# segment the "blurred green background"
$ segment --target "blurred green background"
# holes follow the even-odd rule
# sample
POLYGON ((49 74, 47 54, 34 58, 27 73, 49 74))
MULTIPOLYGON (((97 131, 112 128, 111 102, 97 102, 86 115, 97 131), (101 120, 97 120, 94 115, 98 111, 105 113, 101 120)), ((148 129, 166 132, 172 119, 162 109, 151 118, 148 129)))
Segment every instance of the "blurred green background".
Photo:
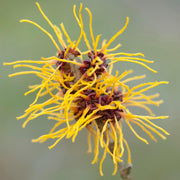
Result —
MULTIPOLYGON (((124 25, 126 16, 130 16, 130 22, 127 29, 116 41, 114 45, 119 42, 123 45, 120 50, 123 52, 143 52, 146 56, 146 58, 155 60, 151 67, 157 69, 158 73, 154 74, 137 65, 129 63, 119 63, 117 68, 122 72, 126 69, 134 68, 134 75, 147 73, 146 81, 165 80, 170 81, 169 85, 162 85, 154 90, 161 93, 161 97, 166 102, 158 108, 153 108, 157 115, 170 115, 169 119, 156 122, 172 134, 168 137, 166 141, 158 138, 158 143, 151 142, 147 145, 139 141, 129 130, 126 137, 131 148, 133 165, 132 174, 135 180, 176 180, 180 178, 179 161, 180 163, 180 134, 179 130, 180 124, 179 95, 180 85, 179 81, 180 55, 180 0, 174 0, 90 0, 75 1, 65 0, 39 0, 40 5, 48 17, 56 24, 64 23, 67 30, 73 39, 77 39, 79 35, 79 29, 73 15, 72 10, 73 4, 79 5, 81 1, 84 7, 88 7, 93 14, 93 26, 95 35, 102 33, 102 38, 108 39, 124 25)), ((21 115, 32 101, 35 94, 31 94, 26 97, 22 94, 28 90, 27 86, 39 82, 34 76, 20 76, 13 78, 8 78, 8 74, 14 72, 13 67, 3 66, 2 63, 18 60, 27 59, 37 60, 42 56, 46 57, 55 55, 56 49, 46 35, 32 25, 26 23, 20 24, 19 20, 23 18, 27 18, 39 23, 49 31, 52 32, 50 28, 40 14, 33 0, 0 0, 0 55, 1 59, 0 78, 1 82, 0 105, 0 180, 30 180, 89 179, 96 179, 100 180, 107 179, 120 179, 118 173, 114 176, 111 175, 113 171, 112 159, 108 156, 103 165, 104 177, 100 177, 98 168, 99 164, 91 165, 93 154, 87 154, 87 138, 85 130, 80 133, 74 144, 69 140, 64 140, 51 150, 47 148, 53 142, 49 141, 43 144, 35 144, 31 143, 31 139, 35 138, 42 134, 47 132, 52 124, 44 117, 29 123, 25 129, 21 127, 23 120, 17 121, 15 117, 21 115)), ((88 21, 87 12, 83 11, 84 20, 88 21)))

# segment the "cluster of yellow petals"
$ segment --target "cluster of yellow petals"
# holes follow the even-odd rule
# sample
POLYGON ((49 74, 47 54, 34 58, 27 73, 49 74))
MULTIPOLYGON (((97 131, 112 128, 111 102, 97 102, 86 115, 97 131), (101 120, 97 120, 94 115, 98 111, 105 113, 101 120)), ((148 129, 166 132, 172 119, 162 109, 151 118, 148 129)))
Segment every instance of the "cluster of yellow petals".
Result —
MULTIPOLYGON (((86 8, 90 18, 89 24, 92 43, 92 48, 83 29, 83 23, 81 14, 82 8, 82 4, 80 5, 79 14, 79 18, 76 13, 76 6, 73 7, 73 12, 81 31, 77 41, 71 41, 71 40, 62 22, 60 25, 61 29, 52 23, 43 12, 38 3, 36 4, 44 18, 55 32, 58 41, 62 48, 66 50, 64 59, 60 59, 55 56, 47 58, 42 58, 38 61, 28 60, 17 61, 10 63, 3 63, 6 65, 13 65, 14 68, 22 67, 32 69, 29 71, 22 71, 9 75, 9 77, 28 74, 34 74, 41 79, 41 83, 37 85, 29 86, 30 90, 24 95, 37 91, 36 97, 30 106, 26 109, 24 114, 16 119, 27 118, 23 125, 24 128, 28 122, 42 115, 47 115, 49 119, 54 120, 55 124, 48 134, 40 136, 40 137, 31 141, 36 142, 44 142, 48 139, 56 139, 53 145, 49 146, 50 149, 54 147, 62 138, 72 138, 73 143, 76 137, 81 130, 86 127, 89 133, 88 138, 89 149, 88 152, 92 152, 91 137, 94 137, 94 157, 92 164, 96 163, 98 160, 100 146, 104 151, 103 155, 100 162, 100 174, 103 176, 102 165, 107 153, 111 155, 115 167, 114 170, 113 175, 117 173, 118 162, 123 162, 124 144, 128 153, 128 163, 131 164, 131 153, 127 141, 124 139, 122 127, 122 122, 125 121, 130 129, 138 139, 148 144, 148 141, 140 136, 134 129, 132 124, 139 126, 152 140, 157 141, 153 135, 152 132, 164 139, 167 138, 163 135, 169 135, 166 131, 152 122, 155 119, 163 119, 168 117, 166 116, 155 116, 147 105, 152 104, 158 106, 163 102, 161 101, 153 100, 160 94, 148 95, 143 94, 150 89, 162 84, 166 84, 169 83, 165 81, 157 82, 158 81, 140 84, 131 88, 128 86, 128 82, 144 78, 146 76, 125 77, 132 73, 132 70, 126 71, 120 75, 117 71, 114 77, 112 74, 113 64, 120 61, 133 62, 141 65, 154 72, 157 72, 149 67, 146 63, 153 63, 153 61, 146 60, 141 52, 132 54, 120 52, 121 53, 111 53, 120 47, 120 44, 111 49, 108 48, 111 44, 126 28, 129 21, 128 16, 124 27, 113 36, 108 42, 105 39, 102 43, 102 47, 98 50, 98 46, 100 35, 94 37, 92 27, 92 16, 90 10, 86 8), (59 67, 55 66, 57 61, 60 61, 72 64, 79 67, 83 64, 75 59, 71 60, 66 58, 69 48, 77 50, 81 53, 80 60, 82 61, 84 55, 93 50, 97 55, 97 52, 102 52, 105 56, 106 59, 110 60, 109 69, 99 77, 94 76, 93 81, 86 81, 84 75, 76 82, 68 88, 65 83, 67 81, 73 81, 75 76, 68 75, 59 71, 59 67), (73 110, 75 106, 74 101, 77 97, 83 97, 83 91, 87 89, 92 89, 98 94, 107 94, 106 89, 109 88, 112 90, 108 94, 112 94, 114 89, 121 89, 123 96, 122 102, 118 101, 113 101, 108 105, 101 106, 99 103, 98 107, 93 112, 89 114, 89 107, 86 108, 80 118, 75 122, 74 117, 73 110), (120 121, 115 116, 115 122, 111 119, 107 119, 101 131, 99 128, 96 121, 100 116, 96 115, 98 111, 102 111, 106 109, 118 109, 116 108, 123 109, 120 121), (137 115, 130 112, 129 107, 132 106, 143 108, 150 115, 137 115), (84 52, 79 51, 78 45, 83 37, 88 50, 84 52), (47 95, 51 95, 49 99, 40 104, 38 100, 47 95), (114 148, 112 153, 110 150, 109 145, 112 140, 114 143, 114 148), (63 94, 60 85, 68 90, 63 94), (65 35, 67 42, 63 40, 63 35, 65 35)), ((19 22, 27 22, 36 26, 48 35, 59 53, 61 51, 58 44, 51 34, 35 22, 24 19, 19 22)), ((102 62, 97 56, 97 62, 95 69, 91 69, 86 73, 91 77, 102 62)))

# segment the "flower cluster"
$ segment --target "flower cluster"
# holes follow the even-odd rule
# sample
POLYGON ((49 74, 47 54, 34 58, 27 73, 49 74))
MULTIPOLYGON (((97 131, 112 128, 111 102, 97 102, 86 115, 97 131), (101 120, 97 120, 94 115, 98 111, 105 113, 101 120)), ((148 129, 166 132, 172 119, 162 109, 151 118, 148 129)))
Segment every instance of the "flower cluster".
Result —
POLYGON ((27 118, 23 125, 24 128, 28 122, 43 115, 47 115, 49 119, 53 120, 55 123, 50 132, 31 141, 36 142, 44 142, 49 139, 56 139, 53 145, 49 146, 51 150, 63 137, 72 138, 73 142, 80 131, 85 128, 88 130, 88 140, 89 148, 88 152, 92 152, 91 140, 94 139, 94 157, 92 164, 98 161, 100 147, 105 151, 100 162, 100 174, 103 176, 102 165, 107 153, 113 158, 114 168, 113 176, 117 171, 118 163, 123 162, 123 155, 126 148, 128 155, 128 163, 131 164, 131 154, 128 144, 123 135, 123 129, 122 125, 124 121, 136 137, 148 145, 148 141, 139 135, 134 129, 132 124, 140 127, 152 140, 156 141, 153 133, 159 135, 161 138, 166 139, 165 135, 169 135, 166 131, 155 124, 150 120, 167 118, 167 116, 155 116, 147 105, 154 105, 158 106, 163 102, 160 100, 155 100, 160 94, 147 95, 143 93, 161 84, 169 83, 165 81, 158 81, 139 84, 133 87, 128 87, 128 82, 144 78, 146 75, 129 77, 133 70, 125 71, 121 74, 117 71, 114 76, 112 73, 114 63, 122 61, 135 63, 143 66, 153 72, 157 72, 151 68, 146 64, 154 62, 144 59, 143 53, 112 53, 122 45, 119 44, 110 49, 109 47, 118 36, 124 32, 130 19, 127 17, 124 27, 115 34, 109 41, 103 39, 101 47, 99 47, 100 34, 94 37, 92 27, 92 15, 89 9, 85 8, 89 15, 90 19, 89 24, 90 34, 92 41, 92 46, 84 30, 82 17, 81 13, 82 9, 82 3, 79 9, 79 15, 76 14, 76 6, 73 7, 73 12, 76 20, 80 28, 80 34, 77 41, 72 41, 65 28, 63 23, 60 24, 60 28, 51 23, 40 7, 38 3, 36 3, 43 17, 54 31, 57 39, 62 48, 58 44, 51 34, 35 22, 25 19, 19 22, 27 22, 36 26, 48 35, 55 46, 58 52, 56 56, 46 58, 42 57, 41 60, 27 60, 17 61, 10 63, 3 63, 6 65, 13 65, 14 68, 21 67, 30 68, 30 71, 23 71, 8 75, 11 77, 23 74, 34 74, 41 79, 41 84, 30 86, 30 90, 24 95, 37 91, 35 99, 25 111, 25 113, 16 119, 27 118), (147 113, 144 115, 132 114, 129 108, 132 106, 143 108, 147 113), (87 47, 86 51, 82 52, 78 47, 80 42, 84 41, 87 47), (50 97, 48 100, 40 103, 41 98, 45 96, 50 97), (63 36, 67 38, 67 43, 64 39, 63 36), (113 141, 113 148, 110 147, 113 141))

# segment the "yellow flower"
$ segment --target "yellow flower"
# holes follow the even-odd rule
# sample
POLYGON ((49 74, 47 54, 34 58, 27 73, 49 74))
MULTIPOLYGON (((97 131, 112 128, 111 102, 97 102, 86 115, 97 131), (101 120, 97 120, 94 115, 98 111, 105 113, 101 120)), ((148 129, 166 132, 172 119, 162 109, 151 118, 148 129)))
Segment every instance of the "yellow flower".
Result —
POLYGON ((25 111, 23 115, 16 119, 26 118, 23 127, 30 121, 42 115, 47 115, 49 119, 54 120, 55 123, 50 132, 35 139, 31 142, 44 142, 49 139, 56 139, 53 145, 49 146, 51 150, 62 138, 72 138, 73 142, 80 131, 85 127, 88 131, 88 142, 89 148, 88 152, 92 152, 91 137, 94 137, 94 157, 92 164, 98 162, 99 152, 99 148, 103 149, 104 153, 100 161, 100 174, 103 176, 102 165, 107 153, 111 155, 114 165, 114 169, 113 176, 117 171, 118 163, 123 161, 123 156, 126 148, 128 155, 128 164, 131 164, 131 155, 129 146, 123 135, 123 123, 125 122, 136 137, 148 145, 148 141, 139 135, 134 129, 132 124, 139 126, 152 140, 157 141, 151 132, 153 132, 165 140, 167 138, 163 135, 169 135, 166 131, 152 122, 153 119, 164 119, 168 116, 155 116, 147 105, 154 105, 158 106, 163 102, 155 100, 160 94, 144 95, 145 92, 161 84, 169 83, 165 81, 157 82, 147 82, 133 87, 129 87, 128 82, 144 78, 146 76, 137 76, 126 78, 133 70, 125 71, 120 75, 118 71, 113 77, 112 72, 114 63, 122 61, 137 63, 154 72, 157 72, 146 64, 154 61, 145 60, 143 53, 135 53, 133 54, 120 52, 118 53, 112 53, 122 45, 119 44, 110 50, 109 47, 113 42, 126 28, 130 19, 127 17, 124 27, 113 36, 109 41, 103 40, 101 48, 98 47, 100 35, 94 37, 92 27, 92 16, 89 9, 85 8, 88 13, 90 18, 89 25, 92 42, 91 46, 84 30, 82 16, 81 17, 82 5, 81 3, 78 17, 76 13, 76 7, 74 4, 73 11, 74 15, 80 28, 80 34, 78 40, 73 42, 64 27, 63 23, 60 24, 60 28, 51 23, 40 7, 38 3, 36 4, 42 15, 54 31, 61 48, 51 34, 35 22, 24 19, 19 22, 27 22, 36 26, 47 34, 57 49, 57 55, 46 58, 42 57, 40 61, 30 60, 17 61, 10 63, 3 63, 6 65, 13 65, 14 68, 21 67, 30 68, 30 71, 22 71, 9 75, 9 77, 25 74, 35 74, 41 79, 41 83, 37 85, 29 86, 30 90, 24 95, 37 91, 35 99, 25 111), (130 112, 130 107, 133 106, 143 108, 147 113, 144 115, 138 115, 130 112), (79 44, 83 39, 87 47, 86 51, 82 52, 78 47, 79 44), (40 104, 39 100, 46 95, 49 99, 40 104), (65 35, 67 42, 62 38, 65 35))

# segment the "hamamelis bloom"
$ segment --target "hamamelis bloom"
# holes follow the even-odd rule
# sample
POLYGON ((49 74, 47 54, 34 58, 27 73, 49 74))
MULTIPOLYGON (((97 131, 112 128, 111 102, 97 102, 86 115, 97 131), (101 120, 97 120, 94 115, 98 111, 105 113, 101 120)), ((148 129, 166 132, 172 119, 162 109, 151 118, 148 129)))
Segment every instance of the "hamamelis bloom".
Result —
POLYGON ((38 24, 32 21, 24 19, 19 22, 27 22, 36 26, 47 34, 57 49, 57 55, 46 58, 42 57, 40 61, 28 60, 17 61, 10 63, 3 63, 6 65, 11 65, 15 68, 20 67, 32 69, 28 71, 22 71, 9 75, 10 77, 27 74, 36 74, 41 80, 41 84, 29 86, 30 90, 24 95, 37 91, 35 99, 25 111, 23 115, 16 119, 26 118, 23 127, 30 121, 43 115, 47 115, 49 119, 54 121, 55 123, 51 130, 47 134, 43 135, 31 141, 36 142, 44 142, 49 139, 55 139, 55 143, 48 147, 53 148, 62 138, 72 138, 73 143, 81 130, 85 128, 88 130, 88 142, 89 148, 88 152, 92 152, 91 136, 94 140, 94 157, 92 164, 98 161, 100 147, 105 151, 100 161, 100 174, 103 175, 102 166, 104 160, 107 154, 111 155, 114 165, 114 169, 113 176, 117 171, 118 163, 123 162, 123 155, 126 148, 128 156, 127 162, 131 165, 131 155, 129 146, 123 135, 123 129, 122 125, 124 121, 137 138, 148 144, 147 140, 139 135, 135 130, 132 125, 140 127, 152 140, 156 141, 154 134, 159 135, 162 139, 166 139, 165 135, 169 135, 166 131, 152 122, 155 119, 164 119, 168 116, 155 116, 147 105, 154 105, 158 106, 163 102, 154 99, 160 95, 158 94, 148 95, 144 94, 151 89, 161 84, 169 83, 165 81, 157 82, 158 81, 143 83, 133 87, 128 86, 129 82, 144 78, 145 76, 126 77, 133 71, 125 71, 121 75, 118 71, 113 77, 112 72, 114 63, 121 61, 132 62, 143 66, 153 72, 157 72, 146 64, 154 61, 145 60, 143 53, 136 53, 132 54, 120 52, 121 53, 112 53, 120 47, 120 43, 113 48, 109 49, 110 44, 126 29, 129 21, 128 16, 124 27, 113 36, 109 41, 103 40, 100 49, 99 46, 100 35, 94 38, 92 27, 92 16, 90 10, 86 8, 90 18, 89 25, 92 42, 91 45, 84 30, 81 12, 83 7, 81 3, 78 16, 76 13, 76 6, 73 7, 73 12, 78 24, 80 28, 80 34, 78 40, 73 42, 64 27, 63 23, 60 24, 60 28, 51 23, 40 7, 38 3, 36 3, 43 17, 54 31, 60 47, 51 34, 38 24), (148 112, 144 115, 139 115, 135 114, 130 111, 131 106, 139 107, 148 112), (82 52, 78 47, 83 39, 87 47, 86 51, 82 52), (43 97, 47 97, 47 101, 42 102, 43 97), (64 35, 68 41, 63 40, 64 35))

